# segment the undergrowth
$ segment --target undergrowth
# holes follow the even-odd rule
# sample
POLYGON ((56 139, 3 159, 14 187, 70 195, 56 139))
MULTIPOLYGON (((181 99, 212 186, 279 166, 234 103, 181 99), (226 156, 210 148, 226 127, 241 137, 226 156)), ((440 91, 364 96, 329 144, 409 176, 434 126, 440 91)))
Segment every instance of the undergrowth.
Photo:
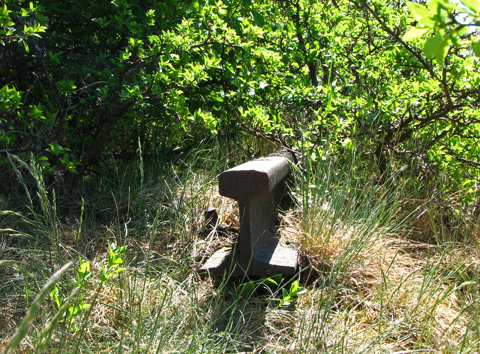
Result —
MULTIPOLYGON (((439 191, 417 182, 409 166, 401 166, 384 176, 377 176, 355 155, 341 163, 335 158, 313 161, 305 151, 298 165, 292 166, 294 181, 291 193, 296 205, 282 213, 282 237, 298 247, 302 256, 302 272, 292 279, 277 277, 243 280, 200 278, 197 270, 214 251, 233 242, 238 225, 237 207, 232 201, 217 195, 217 175, 224 170, 251 158, 252 154, 224 145, 205 144, 175 157, 142 156, 141 144, 135 165, 115 165, 101 176, 84 182, 81 198, 76 198, 68 192, 49 189, 36 162, 9 156, 11 167, 18 184, 16 198, 3 198, 0 223, 0 306, 0 349, 6 352, 102 353, 240 353, 371 353, 400 352, 477 353, 480 349, 478 220, 470 209, 447 224, 441 213, 447 201, 439 191), (216 208, 225 226, 221 232, 206 228, 204 213, 209 206, 216 208)), ((252 149, 266 154, 266 150, 252 145, 252 149)))

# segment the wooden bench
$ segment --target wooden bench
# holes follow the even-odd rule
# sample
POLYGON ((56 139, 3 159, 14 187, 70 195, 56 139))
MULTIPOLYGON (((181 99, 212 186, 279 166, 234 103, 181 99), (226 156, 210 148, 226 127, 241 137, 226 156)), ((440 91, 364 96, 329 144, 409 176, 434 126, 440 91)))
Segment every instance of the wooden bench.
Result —
POLYGON ((286 190, 286 181, 290 173, 290 164, 286 157, 279 155, 272 155, 247 162, 224 172, 219 177, 219 194, 234 199, 238 201, 240 216, 240 229, 236 245, 233 250, 219 250, 205 263, 200 272, 220 276, 226 271, 233 275, 245 275, 253 276, 277 274, 296 274, 298 266, 298 251, 292 247, 284 245, 279 242, 278 227, 278 208, 286 190))

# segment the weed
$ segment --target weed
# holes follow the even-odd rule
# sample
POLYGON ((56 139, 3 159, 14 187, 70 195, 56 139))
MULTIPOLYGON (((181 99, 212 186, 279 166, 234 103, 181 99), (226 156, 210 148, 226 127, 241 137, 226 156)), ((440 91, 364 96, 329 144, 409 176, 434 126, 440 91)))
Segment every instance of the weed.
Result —
POLYGON ((306 288, 300 286, 298 280, 296 280, 292 282, 289 291, 284 288, 282 290, 282 297, 281 297, 279 306, 284 307, 289 307, 297 301, 298 296, 307 292, 306 288))

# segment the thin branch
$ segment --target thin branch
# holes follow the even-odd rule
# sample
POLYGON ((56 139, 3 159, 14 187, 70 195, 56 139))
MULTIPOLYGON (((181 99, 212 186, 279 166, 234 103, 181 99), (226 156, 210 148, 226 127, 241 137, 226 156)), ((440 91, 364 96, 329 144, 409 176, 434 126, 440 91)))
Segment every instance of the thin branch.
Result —
MULTIPOLYGON (((417 52, 409 45, 399 36, 391 29, 384 22, 373 9, 369 6, 365 0, 361 0, 361 4, 367 11, 371 13, 376 20, 389 35, 390 35, 416 58, 430 74, 432 78, 438 79, 437 75, 430 66, 418 52, 417 52)), ((357 2, 353 0, 349 0, 356 5, 357 5, 357 2)))

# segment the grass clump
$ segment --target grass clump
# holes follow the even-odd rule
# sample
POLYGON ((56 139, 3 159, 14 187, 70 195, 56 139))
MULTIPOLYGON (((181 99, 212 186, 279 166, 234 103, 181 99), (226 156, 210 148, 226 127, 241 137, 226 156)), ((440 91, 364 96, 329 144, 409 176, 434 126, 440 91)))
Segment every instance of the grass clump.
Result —
MULTIPOLYGON (((425 207, 424 203, 414 205, 413 201, 424 198, 425 190, 408 188, 402 169, 393 173, 380 184, 372 174, 354 163, 349 166, 323 162, 315 166, 308 160, 302 170, 298 169, 296 186, 303 186, 297 193, 298 209, 286 214, 284 233, 297 243, 312 267, 306 276, 315 274, 317 286, 304 297, 301 317, 306 319, 297 328, 300 337, 298 351, 309 352, 316 350, 328 352, 395 352, 399 351, 476 352, 479 344, 478 319, 478 247, 471 244, 452 240, 452 234, 431 237, 429 243, 416 241, 417 234, 433 230, 418 230, 418 211, 425 207), (446 239, 450 242, 437 242, 446 239)), ((476 239, 478 235, 462 235, 461 239, 476 239)), ((430 226, 435 224, 436 217, 432 215, 430 226)))
POLYGON ((70 214, 62 206, 61 193, 47 190, 34 163, 12 158, 18 180, 24 185, 26 207, 15 208, 4 201, 0 226, 0 266, 5 275, 0 281, 0 311, 5 315, 0 327, 0 348, 5 352, 20 352, 207 353, 317 353, 432 352, 455 353, 476 353, 480 347, 479 288, 479 253, 476 229, 471 227, 443 228, 438 225, 441 209, 424 212, 440 194, 420 188, 414 188, 405 166, 386 176, 377 177, 355 156, 346 165, 333 158, 314 163, 305 152, 303 162, 294 168, 293 207, 282 214, 282 236, 297 245, 302 255, 302 273, 294 279, 245 279, 241 282, 228 279, 201 279, 196 271, 215 250, 234 241, 238 218, 235 203, 217 194, 217 174, 249 158, 229 146, 201 145, 196 150, 168 159, 151 160, 139 154, 136 168, 117 166, 97 180, 85 181, 82 199, 70 214), (216 207, 228 231, 221 233, 205 229, 204 210, 216 207), (63 269, 60 280, 56 269, 63 269))

